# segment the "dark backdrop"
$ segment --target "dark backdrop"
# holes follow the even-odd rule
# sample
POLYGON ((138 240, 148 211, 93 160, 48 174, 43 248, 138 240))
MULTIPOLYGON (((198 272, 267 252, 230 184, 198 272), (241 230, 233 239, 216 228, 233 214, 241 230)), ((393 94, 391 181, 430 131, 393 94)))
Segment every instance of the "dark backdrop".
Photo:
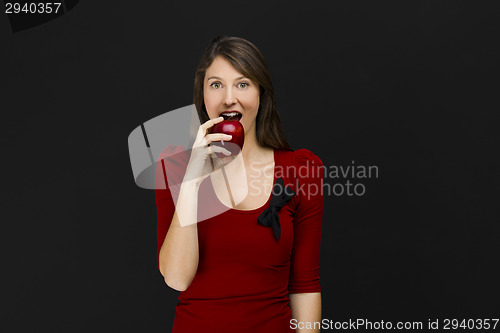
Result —
POLYGON ((2 142, 2 298, 8 307, 0 323, 12 332, 169 332, 174 318, 177 292, 166 286, 156 266, 156 211, 153 192, 135 186, 128 154, 127 135, 143 122, 168 111, 191 104, 194 71, 204 47, 218 34, 241 36, 257 44, 269 62, 285 133, 294 149, 307 148, 322 158, 325 166, 377 165, 379 176, 368 179, 326 179, 327 184, 362 183, 364 196, 326 194, 320 271, 323 291, 323 317, 336 321, 362 318, 374 321, 423 321, 440 318, 498 318, 500 233, 498 200, 500 183, 498 103, 499 18, 492 2, 412 1, 272 2, 121 1, 82 1, 71 10, 49 22, 13 33, 7 15, 0 14, 2 142))

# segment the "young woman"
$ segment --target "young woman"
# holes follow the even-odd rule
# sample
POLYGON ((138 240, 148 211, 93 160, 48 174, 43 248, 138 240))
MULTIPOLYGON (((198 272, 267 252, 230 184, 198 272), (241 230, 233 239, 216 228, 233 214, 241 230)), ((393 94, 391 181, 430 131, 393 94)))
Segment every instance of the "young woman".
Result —
POLYGON ((307 149, 292 150, 285 139, 275 101, 274 92, 269 70, 264 58, 256 46, 244 39, 233 37, 218 37, 211 41, 203 54, 195 76, 194 101, 201 123, 191 152, 185 160, 186 165, 185 174, 175 206, 169 189, 155 191, 158 221, 158 267, 167 285, 180 292, 173 329, 173 333, 196 332, 273 332, 319 332, 319 329, 293 329, 321 321, 321 289, 319 281, 319 256, 323 207, 322 160, 307 149), (221 171, 203 174, 207 165, 213 165, 214 152, 223 153, 228 151, 210 143, 231 140, 224 134, 211 134, 209 128, 224 120, 220 116, 225 110, 242 114, 240 120, 245 132, 244 145, 236 161, 225 166, 225 175, 221 171), (197 223, 204 207, 219 207, 221 213, 197 223), (228 195, 227 180, 245 180, 245 185, 236 188, 228 195), (199 200, 199 192, 212 193, 210 199, 199 200))

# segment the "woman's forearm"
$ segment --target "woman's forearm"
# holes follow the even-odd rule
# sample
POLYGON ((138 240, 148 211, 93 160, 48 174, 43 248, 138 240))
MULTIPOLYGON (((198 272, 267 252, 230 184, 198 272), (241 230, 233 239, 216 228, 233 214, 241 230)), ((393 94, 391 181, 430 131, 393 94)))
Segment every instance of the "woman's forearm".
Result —
POLYGON ((180 189, 176 207, 172 220, 159 254, 159 268, 164 278, 167 285, 176 290, 181 291, 187 289, 196 274, 199 258, 198 234, 197 229, 197 216, 199 181, 187 181, 182 184, 180 189))
POLYGON ((319 324, 321 321, 321 293, 298 293, 296 294, 289 294, 290 302, 290 307, 292 311, 292 317, 294 320, 294 324, 297 326, 296 333, 320 333, 319 324), (307 328, 311 326, 311 329, 307 328))

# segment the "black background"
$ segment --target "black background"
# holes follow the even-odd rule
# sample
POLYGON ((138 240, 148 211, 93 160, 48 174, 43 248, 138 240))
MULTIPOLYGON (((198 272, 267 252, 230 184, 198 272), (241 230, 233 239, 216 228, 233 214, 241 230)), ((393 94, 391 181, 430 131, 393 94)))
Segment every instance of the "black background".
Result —
MULTIPOLYGON (((499 318, 500 243, 499 194, 500 185, 498 91, 500 48, 499 13, 491 2, 426 1, 238 2, 122 1, 83 1, 62 16, 44 24, 14 33, 5 14, 0 15, 2 141, 2 298, 8 308, 0 315, 9 332, 170 332, 178 293, 165 285, 156 265, 156 209, 153 192, 135 186, 126 143, 130 131, 157 115, 191 104, 194 72, 203 49, 214 36, 221 34, 245 37, 260 47, 270 66, 284 129, 293 148, 309 148, 328 166, 377 165, 379 178, 353 180, 366 186, 365 196, 329 195, 325 198, 321 260, 323 318, 339 321, 361 318, 377 321, 423 321, 439 318, 499 318)), ((329 179, 325 182, 332 184, 346 180, 329 179)))

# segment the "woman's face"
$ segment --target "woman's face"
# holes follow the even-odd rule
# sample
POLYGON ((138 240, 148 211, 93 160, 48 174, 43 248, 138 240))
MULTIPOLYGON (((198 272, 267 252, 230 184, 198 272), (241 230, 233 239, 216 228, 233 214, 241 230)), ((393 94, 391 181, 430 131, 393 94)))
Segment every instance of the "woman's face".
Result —
POLYGON ((256 118, 258 111, 260 100, 260 91, 258 85, 250 79, 245 77, 240 73, 222 56, 217 56, 205 72, 204 87, 204 101, 208 114, 211 119, 219 117, 223 111, 239 111, 242 115, 241 122, 245 131, 245 136, 255 131, 256 118))

